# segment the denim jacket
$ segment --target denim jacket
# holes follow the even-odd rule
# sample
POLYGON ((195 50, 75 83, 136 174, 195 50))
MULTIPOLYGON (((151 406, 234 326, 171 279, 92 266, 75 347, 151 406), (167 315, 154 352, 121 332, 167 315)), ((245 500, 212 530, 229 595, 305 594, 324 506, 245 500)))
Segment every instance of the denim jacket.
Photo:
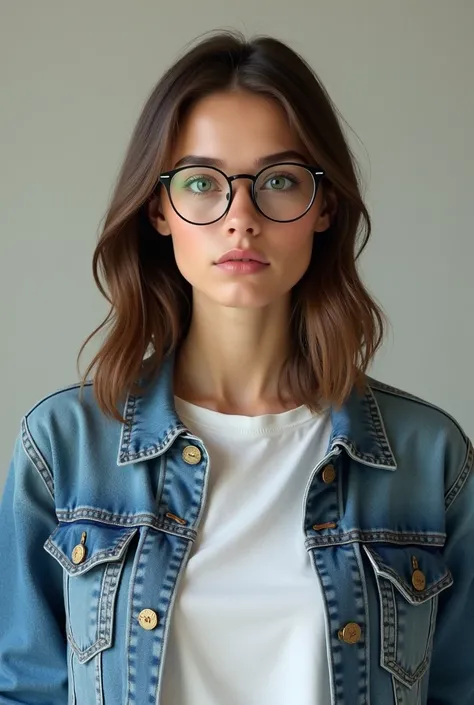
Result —
MULTIPOLYGON (((95 401, 91 384, 87 385, 81 402, 77 385, 44 398, 23 418, 0 508, 0 704, 97 705, 158 705, 167 640, 177 587, 197 535, 206 499, 209 457, 203 442, 189 431, 177 415, 173 401, 173 356, 168 357, 147 393, 127 396, 123 409, 126 425, 103 415, 95 401)), ((474 486, 472 445, 452 417, 428 403, 368 377, 364 395, 354 391, 342 409, 332 409, 332 433, 325 457, 310 472, 303 502, 301 536, 323 590, 332 705, 474 705, 474 486)))

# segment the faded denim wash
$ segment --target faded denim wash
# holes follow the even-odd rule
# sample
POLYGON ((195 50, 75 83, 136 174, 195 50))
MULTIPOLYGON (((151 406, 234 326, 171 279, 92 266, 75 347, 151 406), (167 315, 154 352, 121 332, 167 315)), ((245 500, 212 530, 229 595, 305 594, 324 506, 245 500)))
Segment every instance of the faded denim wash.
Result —
MULTIPOLYGON (((173 404, 173 356, 169 356, 148 393, 127 398, 123 409, 125 425, 102 415, 88 384, 81 403, 77 385, 44 398, 23 418, 0 508, 0 704, 74 705, 158 705, 166 644, 177 586, 196 536, 205 505, 210 459, 202 441, 190 433, 177 415, 173 404), (155 629, 143 629, 137 617, 143 609, 152 609, 159 618, 155 629), (78 565, 71 558, 85 531, 87 554, 78 565), (198 447, 197 462, 190 460, 189 446, 198 447)), ((364 395, 354 392, 342 409, 332 409, 332 435, 325 459, 316 459, 302 501, 301 536, 324 594, 333 705, 474 705, 474 485, 472 445, 452 417, 426 402, 369 378, 364 395), (347 644, 340 631, 352 622, 360 627, 360 639, 347 644), (329 463, 337 471, 333 482, 323 482, 322 471, 329 463)))

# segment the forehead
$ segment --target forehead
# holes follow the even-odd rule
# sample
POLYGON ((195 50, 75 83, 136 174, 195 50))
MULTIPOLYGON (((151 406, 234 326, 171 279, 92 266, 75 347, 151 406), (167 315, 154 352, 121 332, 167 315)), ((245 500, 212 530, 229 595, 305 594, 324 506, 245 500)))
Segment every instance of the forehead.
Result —
POLYGON ((172 165, 188 154, 197 154, 222 160, 230 167, 237 168, 246 167, 260 157, 274 153, 294 150, 309 156, 284 110, 276 100, 244 91, 230 91, 210 95, 198 101, 189 111, 181 124, 177 139, 172 150, 172 165))

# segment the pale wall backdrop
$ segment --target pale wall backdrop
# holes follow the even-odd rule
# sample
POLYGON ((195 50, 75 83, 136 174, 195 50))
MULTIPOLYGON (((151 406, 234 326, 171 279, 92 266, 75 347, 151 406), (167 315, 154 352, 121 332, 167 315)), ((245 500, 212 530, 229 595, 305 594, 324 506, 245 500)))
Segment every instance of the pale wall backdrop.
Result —
POLYGON ((474 435, 473 382, 474 239, 473 216, 474 186, 474 0, 220 0, 169 2, 159 0, 0 0, 0 367, 2 374, 0 416, 0 484, 2 488, 21 417, 40 397, 77 380, 75 358, 81 342, 107 310, 93 283, 90 264, 99 226, 128 140, 145 98, 163 70, 189 40, 210 29, 235 27, 248 34, 266 33, 285 40, 305 56, 316 69, 347 122, 350 142, 361 160, 368 203, 373 219, 373 237, 362 263, 365 280, 392 320, 392 333, 372 367, 372 374, 439 404, 458 419, 470 435, 474 435))

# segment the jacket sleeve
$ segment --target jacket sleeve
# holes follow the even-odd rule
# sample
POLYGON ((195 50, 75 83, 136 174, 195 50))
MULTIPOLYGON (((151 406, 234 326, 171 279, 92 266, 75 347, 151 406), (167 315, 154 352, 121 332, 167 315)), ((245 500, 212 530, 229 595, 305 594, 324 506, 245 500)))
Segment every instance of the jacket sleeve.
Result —
POLYGON ((67 701, 67 666, 62 568, 43 548, 44 542, 57 525, 55 513, 53 476, 29 432, 25 418, 16 443, 0 506, 0 705, 65 705, 67 701))
POLYGON ((474 460, 472 444, 468 441, 463 467, 448 489, 446 497, 446 528, 447 538, 444 551, 444 557, 453 576, 453 585, 439 595, 438 613, 435 631, 433 651, 429 680, 428 705, 474 705, 474 650, 473 646, 474 632, 474 460))

